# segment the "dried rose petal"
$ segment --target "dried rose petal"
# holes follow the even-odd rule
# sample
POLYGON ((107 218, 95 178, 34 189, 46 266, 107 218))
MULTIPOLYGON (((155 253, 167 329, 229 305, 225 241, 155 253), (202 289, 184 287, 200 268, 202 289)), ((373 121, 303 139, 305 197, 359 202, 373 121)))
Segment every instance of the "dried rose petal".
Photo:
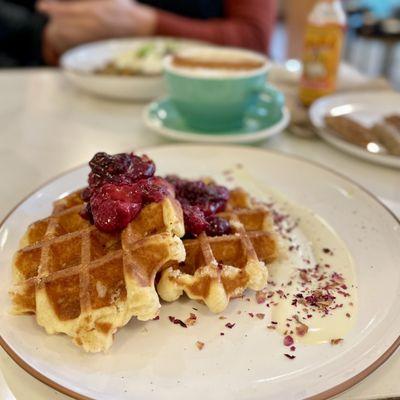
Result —
POLYGON ((288 347, 293 345, 294 343, 294 342, 293 338, 289 335, 285 336, 284 339, 283 344, 288 347))
POLYGON ((296 356, 285 353, 284 352, 284 356, 285 356, 290 359, 294 359, 296 356))
POLYGON ((293 316, 293 317, 297 324, 296 328, 295 326, 296 334, 299 336, 304 336, 308 331, 308 326, 300 321, 298 316, 296 315, 293 316))
POLYGON ((189 326, 191 326, 195 324, 197 320, 197 316, 193 313, 190 313, 190 316, 186 319, 185 323, 189 326))
POLYGON ((304 336, 308 331, 308 326, 304 324, 300 324, 295 328, 296 330, 296 334, 299 336, 304 336))
POLYGON ((343 340, 342 338, 338 338, 336 339, 331 339, 330 344, 332 345, 336 345, 344 341, 343 340))
POLYGON ((266 297, 267 295, 265 291, 257 291, 256 294, 256 301, 258 304, 262 304, 266 301, 266 297))
POLYGON ((261 320, 264 319, 265 315, 264 313, 258 313, 257 312, 256 317, 261 320))
POLYGON ((301 279, 302 280, 305 282, 310 282, 308 276, 308 274, 306 270, 302 269, 302 271, 301 269, 299 275, 301 279))
POLYGON ((316 290, 311 293, 311 295, 305 297, 305 300, 309 306, 312 306, 317 307, 321 309, 325 309, 330 306, 333 301, 335 300, 335 296, 331 295, 327 290, 324 294, 321 290, 316 290))
POLYGON ((171 322, 175 324, 177 324, 184 328, 187 328, 187 326, 183 321, 172 316, 170 316, 168 317, 171 322))
POLYGON ((205 344, 204 342, 198 341, 196 343, 196 348, 197 346, 198 350, 202 350, 205 344))
POLYGON ((226 326, 226 327, 230 329, 232 329, 235 325, 235 323, 228 323, 224 325, 226 326))

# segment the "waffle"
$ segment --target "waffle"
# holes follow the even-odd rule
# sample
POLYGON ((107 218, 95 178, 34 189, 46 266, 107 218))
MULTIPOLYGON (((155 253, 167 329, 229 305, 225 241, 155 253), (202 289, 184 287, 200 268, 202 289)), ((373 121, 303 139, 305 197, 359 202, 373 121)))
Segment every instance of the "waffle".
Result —
POLYGON ((259 204, 254 203, 244 191, 238 189, 231 192, 226 211, 218 215, 229 221, 232 230, 232 234, 215 237, 210 237, 203 233, 198 238, 184 240, 186 258, 184 262, 176 263, 162 272, 160 280, 157 286, 158 293, 163 300, 171 302, 176 300, 185 292, 189 298, 203 301, 213 313, 222 312, 227 306, 231 298, 241 296, 246 289, 261 290, 267 285, 268 275, 267 263, 272 262, 277 256, 278 250, 277 241, 272 228, 272 221, 266 208, 259 204))
POLYGON ((149 320, 156 316, 160 307, 159 299, 154 286, 155 276, 158 270, 185 259, 185 251, 180 237, 184 235, 183 216, 179 203, 174 198, 165 198, 162 202, 150 204, 143 208, 137 218, 133 221, 120 234, 105 234, 79 216, 82 205, 79 193, 75 193, 55 203, 53 214, 48 218, 33 223, 28 229, 21 242, 22 248, 15 254, 13 266, 15 284, 11 293, 14 313, 35 313, 38 324, 44 327, 48 334, 64 333, 72 337, 74 343, 91 352, 105 351, 111 346, 116 329, 123 326, 135 315, 139 320, 149 320))

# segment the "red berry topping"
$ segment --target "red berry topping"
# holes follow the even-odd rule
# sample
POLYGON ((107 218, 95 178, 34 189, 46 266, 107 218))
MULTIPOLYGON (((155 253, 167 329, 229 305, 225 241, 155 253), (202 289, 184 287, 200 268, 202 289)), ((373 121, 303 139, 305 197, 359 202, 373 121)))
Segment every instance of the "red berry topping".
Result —
POLYGON ((140 211, 142 207, 142 196, 135 185, 117 185, 108 183, 104 185, 92 195, 90 202, 90 206, 93 217, 94 223, 101 231, 111 232, 123 229, 133 220, 140 211))
POLYGON ((82 198, 87 204, 81 213, 82 217, 87 219, 94 223, 98 229, 108 232, 112 232, 124 229, 137 215, 146 204, 160 201, 165 197, 174 193, 173 187, 166 181, 158 177, 154 177, 155 165, 147 156, 140 157, 133 154, 123 154, 109 155, 105 153, 97 153, 89 163, 91 171, 88 179, 89 187, 83 191, 82 198))
POLYGON ((128 154, 123 153, 114 155, 109 155, 103 152, 100 152, 95 155, 89 163, 91 170, 88 181, 90 191, 106 183, 125 184, 131 184, 143 179, 148 178, 153 176, 155 172, 155 164, 145 155, 141 157, 133 154, 134 153, 128 154))
POLYGON ((175 189, 176 197, 180 202, 183 208, 186 236, 197 236, 204 231, 211 236, 217 236, 229 233, 230 229, 229 222, 215 215, 215 214, 224 210, 229 196, 228 188, 210 183, 208 184, 202 181, 193 181, 182 179, 174 175, 166 177, 166 180, 172 184, 175 189))

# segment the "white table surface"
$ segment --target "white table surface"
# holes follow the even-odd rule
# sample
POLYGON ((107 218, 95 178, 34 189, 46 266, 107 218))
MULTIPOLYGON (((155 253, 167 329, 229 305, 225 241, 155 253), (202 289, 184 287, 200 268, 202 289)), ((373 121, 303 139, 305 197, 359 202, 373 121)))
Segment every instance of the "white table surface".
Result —
MULTIPOLYGON (((68 169, 88 161, 96 151, 103 150, 110 153, 126 151, 137 147, 157 145, 168 143, 145 128, 141 120, 142 104, 113 102, 92 97, 78 91, 68 84, 58 71, 49 69, 35 70, 4 70, 0 72, 0 180, 2 184, 0 200, 0 220, 22 198, 48 179, 68 169)), ((376 195, 400 217, 400 171, 367 163, 340 152, 319 140, 304 140, 285 133, 266 142, 262 146, 302 156, 332 168, 356 181, 376 195)), ((359 384, 341 395, 336 399, 374 399, 400 396, 400 351, 396 352, 384 365, 359 384)), ((11 389, 17 400, 54 400, 65 400, 69 398, 44 385, 21 369, 0 349, 0 366, 11 389)))

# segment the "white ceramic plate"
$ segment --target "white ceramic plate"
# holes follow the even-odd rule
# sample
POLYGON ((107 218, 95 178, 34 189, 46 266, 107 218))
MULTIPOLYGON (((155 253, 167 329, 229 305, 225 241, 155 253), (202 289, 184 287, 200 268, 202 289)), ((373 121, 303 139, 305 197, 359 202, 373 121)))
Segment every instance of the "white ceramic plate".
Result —
POLYGON ((334 146, 348 153, 368 161, 375 163, 393 167, 400 168, 400 157, 384 154, 375 154, 339 138, 328 130, 325 125, 324 117, 329 114, 334 115, 351 114, 354 119, 366 126, 370 126, 387 115, 392 114, 398 114, 400 109, 400 94, 393 91, 381 91, 369 92, 363 91, 356 93, 350 93, 333 95, 324 97, 314 102, 310 109, 310 117, 313 124, 317 129, 319 136, 334 146))
POLYGON ((88 168, 82 167, 68 172, 42 187, 16 207, 5 220, 0 230, 0 342, 18 364, 43 381, 79 399, 120 400, 147 399, 280 399, 327 398, 344 390, 362 379, 385 361, 400 343, 400 236, 399 221, 373 197, 358 186, 335 173, 305 161, 282 154, 258 149, 238 147, 173 145, 145 150, 158 164, 160 174, 177 173, 187 177, 212 176, 222 181, 222 172, 240 162, 248 172, 259 181, 284 193, 288 198, 313 210, 325 219, 342 237, 354 257, 358 277, 359 313, 355 327, 340 346, 322 345, 311 346, 299 345, 296 351, 297 359, 289 360, 283 356, 282 336, 266 329, 266 322, 237 315, 236 311, 246 306, 254 310, 258 306, 251 295, 251 302, 233 300, 224 315, 237 322, 235 328, 220 336, 226 321, 217 318, 197 303, 186 300, 162 306, 160 321, 141 322, 132 321, 117 334, 115 342, 108 354, 85 354, 63 335, 47 336, 31 316, 12 316, 8 314, 10 303, 7 293, 11 279, 11 258, 28 223, 49 214, 53 200, 85 184, 88 168), (185 330, 167 320, 169 315, 186 318, 192 306, 198 308, 199 322, 185 330), (205 348, 200 352, 195 345, 196 340, 206 342, 205 348))
MULTIPOLYGON (((118 76, 100 75, 92 72, 123 52, 136 49, 146 43, 157 40, 173 40, 170 38, 160 38, 134 39, 129 38, 108 40, 81 45, 66 52, 62 57, 60 63, 64 71, 67 78, 78 87, 90 93, 98 96, 121 100, 127 100, 144 101, 153 99, 160 96, 165 93, 164 83, 162 75, 158 76, 118 76)), ((196 41, 173 39, 174 41, 179 42, 182 47, 195 45, 198 46, 202 44, 196 41)))

